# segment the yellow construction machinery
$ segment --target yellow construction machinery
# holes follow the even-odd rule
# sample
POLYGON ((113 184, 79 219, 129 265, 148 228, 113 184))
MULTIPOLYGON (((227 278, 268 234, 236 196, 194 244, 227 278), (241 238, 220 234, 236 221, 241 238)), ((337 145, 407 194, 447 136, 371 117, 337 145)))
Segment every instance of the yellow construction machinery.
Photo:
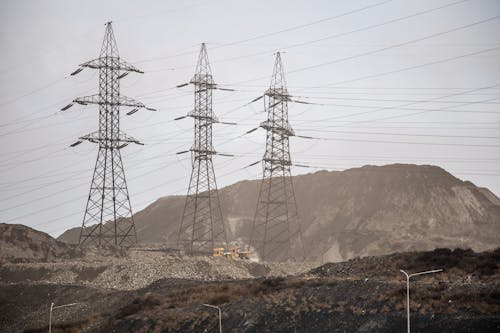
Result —
POLYGON ((212 256, 215 257, 223 257, 231 259, 250 259, 251 251, 247 250, 243 250, 242 251, 240 247, 235 246, 228 249, 221 247, 214 248, 212 256))

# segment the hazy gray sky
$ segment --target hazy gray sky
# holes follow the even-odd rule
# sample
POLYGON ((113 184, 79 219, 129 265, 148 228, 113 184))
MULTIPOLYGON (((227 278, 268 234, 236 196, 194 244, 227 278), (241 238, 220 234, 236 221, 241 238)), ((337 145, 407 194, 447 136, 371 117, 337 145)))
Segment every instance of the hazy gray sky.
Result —
POLYGON ((133 211, 138 211, 162 196, 186 193, 190 172, 189 156, 174 153, 191 148, 193 119, 171 121, 193 108, 193 87, 172 88, 191 79, 201 42, 206 42, 215 80, 218 84, 237 90, 233 92, 215 91, 214 110, 222 121, 238 122, 238 126, 216 125, 214 139, 216 149, 236 157, 215 157, 215 170, 219 188, 244 179, 260 178, 261 166, 242 168, 260 159, 264 151, 265 134, 262 129, 245 136, 241 135, 265 119, 262 102, 243 106, 264 91, 269 83, 276 50, 282 51, 289 92, 299 99, 321 105, 290 104, 290 122, 298 134, 323 138, 324 140, 291 139, 292 160, 315 168, 293 168, 293 175, 322 169, 339 170, 370 164, 409 163, 438 165, 460 178, 500 193, 500 110, 500 2, 496 0, 448 0, 260 1, 209 0, 187 1, 93 1, 2 0, 0 4, 0 147, 0 222, 21 223, 57 235, 69 228, 81 225, 97 151, 97 145, 85 143, 73 148, 69 147, 78 137, 97 130, 97 108, 93 106, 76 106, 65 112, 58 111, 74 98, 98 92, 97 71, 88 69, 73 77, 67 77, 81 63, 98 57, 106 21, 112 21, 121 57, 145 71, 144 75, 132 74, 122 80, 122 93, 159 109, 157 113, 142 111, 127 117, 123 108, 121 130, 143 141, 146 146, 129 146, 122 151, 133 211))

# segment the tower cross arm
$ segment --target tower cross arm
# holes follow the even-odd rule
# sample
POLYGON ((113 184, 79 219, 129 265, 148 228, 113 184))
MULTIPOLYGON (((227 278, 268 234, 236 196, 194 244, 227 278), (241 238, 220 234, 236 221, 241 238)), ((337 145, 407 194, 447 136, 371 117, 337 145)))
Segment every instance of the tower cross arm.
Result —
POLYGON ((143 144, 133 137, 126 134, 122 132, 120 132, 116 138, 103 138, 99 135, 99 131, 96 131, 78 138, 81 140, 85 140, 90 142, 97 143, 103 141, 114 141, 118 143, 127 143, 125 144, 132 143, 139 144, 143 144))
POLYGON ((265 95, 282 101, 291 101, 291 94, 290 96, 286 89, 280 87, 278 88, 268 88, 270 89, 266 90, 265 95))
POLYGON ((102 98, 99 94, 94 95, 79 97, 74 99, 73 102, 83 105, 92 104, 105 105, 109 105, 116 106, 114 105, 142 108, 146 108, 146 106, 141 102, 125 96, 121 95, 115 100, 110 101, 102 98))
POLYGON ((141 108, 145 108, 146 106, 141 102, 125 96, 121 95, 120 96, 119 101, 119 105, 123 106, 136 107, 141 108))
POLYGON ((295 132, 289 123, 281 124, 280 124, 275 121, 265 120, 267 121, 261 122, 260 126, 268 131, 271 131, 282 134, 284 136, 295 136, 295 132))
POLYGON ((204 114, 203 112, 199 112, 199 110, 196 110, 188 112, 187 116, 190 117, 197 119, 201 119, 206 121, 209 123, 217 123, 220 121, 219 120, 215 115, 211 114, 204 114))
POLYGON ((82 67, 86 67, 90 68, 95 69, 107 68, 116 70, 132 72, 143 74, 144 72, 140 70, 131 64, 124 61, 119 58, 113 57, 101 57, 96 59, 83 63, 78 66, 82 67))

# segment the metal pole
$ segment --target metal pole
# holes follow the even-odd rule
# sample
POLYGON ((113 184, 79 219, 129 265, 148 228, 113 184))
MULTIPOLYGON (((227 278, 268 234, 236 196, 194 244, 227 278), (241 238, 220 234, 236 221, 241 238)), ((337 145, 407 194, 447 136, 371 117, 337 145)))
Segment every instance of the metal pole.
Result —
POLYGON ((406 276, 407 284, 407 297, 406 301, 407 305, 407 333, 411 333, 410 324, 410 304, 409 299, 410 301, 410 278, 414 276, 422 275, 427 274, 442 272, 444 270, 440 269, 427 271, 410 274, 401 269, 400 270, 401 274, 402 273, 406 276))
POLYGON ((409 333, 411 332, 410 323, 410 302, 409 304, 410 296, 410 279, 408 275, 407 276, 407 333, 409 333))
POLYGON ((54 303, 52 302, 50 307, 49 318, 49 333, 51 333, 51 327, 52 311, 56 309, 64 307, 71 306, 79 304, 80 303, 73 303, 57 306, 54 307, 54 303))
POLYGON ((51 324, 52 312, 54 304, 52 301, 50 308, 49 317, 49 333, 51 333, 51 324))
POLYGON ((218 306, 219 320, 219 333, 222 333, 222 329, 221 318, 221 310, 218 306))
POLYGON ((221 311, 220 307, 208 304, 201 304, 204 306, 214 308, 218 310, 219 320, 219 333, 222 333, 222 329, 221 316, 221 311))
POLYGON ((402 273, 406 276, 407 286, 407 295, 406 299, 407 307, 406 305, 407 313, 407 333, 410 333, 410 319, 409 300, 409 276, 405 271, 401 269, 400 272, 402 273))

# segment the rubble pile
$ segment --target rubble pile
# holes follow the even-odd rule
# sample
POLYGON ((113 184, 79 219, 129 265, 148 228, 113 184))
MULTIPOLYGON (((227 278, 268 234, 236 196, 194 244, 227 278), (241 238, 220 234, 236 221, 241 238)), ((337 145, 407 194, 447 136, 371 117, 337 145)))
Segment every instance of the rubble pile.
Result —
POLYGON ((137 249, 139 250, 130 250, 127 256, 121 257, 114 256, 86 258, 82 260, 66 260, 55 262, 23 263, 7 263, 0 267, 0 282, 8 283, 27 282, 25 281, 61 284, 76 284, 109 289, 132 290, 143 288, 155 281, 166 278, 181 279, 190 279, 208 281, 242 279, 248 279, 260 277, 296 275, 307 271, 316 266, 314 263, 283 262, 279 263, 242 260, 201 256, 192 257, 173 253, 158 251, 137 249))

